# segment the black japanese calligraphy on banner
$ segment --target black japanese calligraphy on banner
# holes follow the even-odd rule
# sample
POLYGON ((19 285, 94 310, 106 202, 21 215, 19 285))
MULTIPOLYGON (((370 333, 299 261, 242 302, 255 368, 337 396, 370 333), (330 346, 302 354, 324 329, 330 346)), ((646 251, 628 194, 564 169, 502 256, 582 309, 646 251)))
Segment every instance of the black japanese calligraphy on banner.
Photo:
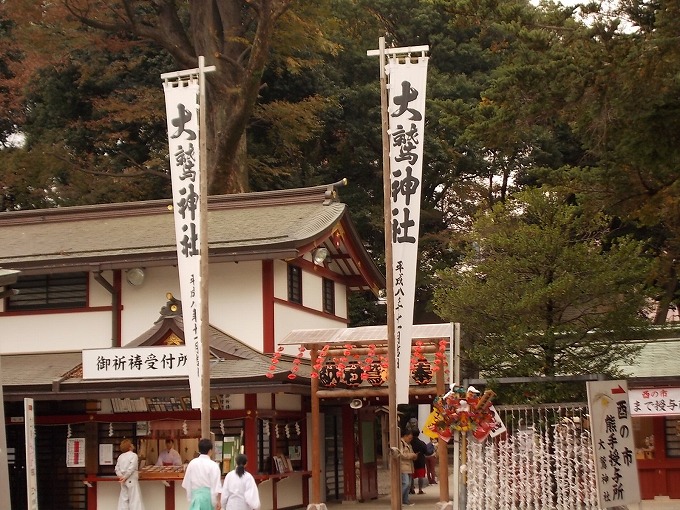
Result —
POLYGON ((624 506, 640 502, 640 494, 627 382, 623 380, 607 381, 588 382, 587 387, 590 416, 590 426, 600 508, 624 506))
POLYGON ((680 388, 674 387, 660 387, 658 388, 636 388, 630 390, 631 414, 634 416, 667 416, 680 415, 680 388))
POLYGON ((199 144, 200 140, 198 106, 199 84, 197 80, 188 79, 164 82, 173 200, 173 211, 177 244, 178 267, 184 327, 185 343, 189 348, 188 363, 192 404, 194 408, 201 408, 201 334, 202 322, 199 292, 201 275, 200 270, 201 260, 200 243, 201 221, 199 204, 200 200, 200 156, 199 144))
POLYGON ((150 347, 99 349, 87 349, 82 352, 84 379, 110 379, 183 376, 189 375, 189 352, 186 346, 156 346, 150 347))
POLYGON ((389 78, 389 114, 391 214, 393 291, 394 305, 394 324, 396 351, 396 359, 392 361, 395 368, 396 402, 408 404, 408 388, 415 290, 415 282, 419 232, 422 179, 422 157, 423 153, 426 83, 428 57, 421 56, 416 58, 389 58, 386 71, 389 78))

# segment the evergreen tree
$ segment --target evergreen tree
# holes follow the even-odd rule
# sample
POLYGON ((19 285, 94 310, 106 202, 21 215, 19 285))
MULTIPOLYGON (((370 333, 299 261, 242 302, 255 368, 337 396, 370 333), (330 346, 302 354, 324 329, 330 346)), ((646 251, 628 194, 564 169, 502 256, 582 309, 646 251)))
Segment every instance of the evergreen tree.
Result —
MULTIPOLYGON (((621 235, 610 242, 610 219, 602 214, 583 214, 580 206, 569 203, 561 191, 546 189, 533 189, 521 193, 478 218, 468 239, 470 248, 464 259, 454 267, 440 272, 434 300, 436 311, 444 320, 459 322, 464 333, 466 358, 472 362, 472 369, 487 377, 528 376, 554 376, 588 374, 618 375, 618 366, 631 360, 641 346, 627 341, 645 337, 645 328, 649 323, 644 313, 649 295, 644 281, 651 262, 644 256, 642 243, 621 235)), ((558 398, 555 394, 543 394, 544 398, 558 398)))

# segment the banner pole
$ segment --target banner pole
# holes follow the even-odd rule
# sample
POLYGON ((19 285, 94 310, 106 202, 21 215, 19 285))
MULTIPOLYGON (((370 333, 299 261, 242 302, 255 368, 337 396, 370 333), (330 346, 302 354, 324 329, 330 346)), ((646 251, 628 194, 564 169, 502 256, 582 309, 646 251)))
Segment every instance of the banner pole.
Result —
MULTIPOLYGON (((461 496, 461 486, 460 482, 461 475, 460 471, 461 441, 463 437, 460 431, 456 431, 454 435, 453 462, 453 471, 452 475, 453 487, 452 493, 453 497, 453 510, 457 510, 460 508, 461 496)), ((453 382, 451 390, 455 387, 460 385, 460 323, 455 323, 454 328, 452 352, 453 362, 452 380, 453 382)))
MULTIPOLYGON (((384 212, 385 252, 386 288, 387 332, 388 354, 389 363, 388 372, 388 389, 389 443, 391 447, 399 447, 400 436, 399 432, 396 387, 396 350, 394 328, 394 306, 392 240, 391 206, 390 199, 390 175, 388 97, 387 86, 385 47, 385 37, 379 37, 379 46, 382 139, 383 176, 384 212)), ((401 483, 400 458, 390 455, 391 500, 393 509, 401 510, 401 483)))
POLYGON ((201 438, 211 438, 210 431, 210 371, 209 314, 208 279, 209 253, 208 224, 208 191, 207 152, 205 104, 206 95, 205 90, 205 61, 204 56, 199 56, 199 124, 200 134, 199 147, 200 159, 203 169, 200 175, 199 187, 200 191, 199 208, 201 220, 200 227, 200 249, 201 259, 199 268, 200 278, 200 294, 202 327, 201 332, 201 363, 202 367, 201 376, 201 438))

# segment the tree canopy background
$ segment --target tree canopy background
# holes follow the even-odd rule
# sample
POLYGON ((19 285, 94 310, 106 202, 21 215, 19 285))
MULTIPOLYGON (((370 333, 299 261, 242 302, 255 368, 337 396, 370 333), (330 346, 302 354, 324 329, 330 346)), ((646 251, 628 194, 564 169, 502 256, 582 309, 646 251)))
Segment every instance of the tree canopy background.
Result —
MULTIPOLYGON (((516 227, 532 228, 525 242, 535 242, 536 253, 518 250, 517 260, 540 256, 540 248, 580 245, 597 261, 614 260, 626 248, 639 263, 608 289, 610 302, 617 302, 626 284, 651 300, 652 321, 661 325, 679 302, 678 265, 680 261, 680 85, 679 6, 673 1, 622 0, 613 9, 594 2, 570 7, 547 1, 537 6, 525 0, 259 0, 227 2, 63 0, 49 3, 16 0, 0 3, 0 85, 3 101, 0 129, 0 210, 160 198, 170 196, 161 73, 195 67, 199 54, 219 71, 208 74, 209 104, 210 193, 268 190, 350 180, 342 193, 369 251, 379 263, 383 260, 382 176, 378 61, 365 55, 385 35, 388 46, 430 45, 416 322, 461 321, 464 310, 473 308, 485 317, 484 329, 464 328, 471 371, 485 368, 510 373, 491 363, 483 368, 478 355, 500 335, 520 353, 520 333, 542 327, 547 317, 528 317, 534 287, 543 281, 538 273, 513 286, 519 296, 501 290, 501 268, 511 260, 494 256, 478 259, 491 246, 518 243, 516 227), (490 218, 502 225, 511 204, 557 196, 555 215, 597 221, 584 240, 568 225, 541 228, 521 222, 489 231, 490 218), (463 293, 457 285, 473 285, 464 271, 473 261, 500 281, 463 293), (26 140, 19 148, 9 143, 18 132, 26 140), (493 299, 479 297, 495 286, 493 299), (527 304, 527 313, 519 313, 518 302, 527 304)), ((351 325, 384 323, 385 311, 369 296, 352 296, 351 325)), ((645 302, 639 300, 621 309, 621 324, 638 324, 645 302)), ((548 374, 550 363, 536 364, 529 357, 514 372, 548 374)), ((607 300, 594 289, 581 285, 582 299, 607 300)), ((579 332, 605 325, 585 322, 579 332)), ((568 298, 567 285, 554 298, 568 298)), ((612 368, 587 364, 593 371, 612 368)))

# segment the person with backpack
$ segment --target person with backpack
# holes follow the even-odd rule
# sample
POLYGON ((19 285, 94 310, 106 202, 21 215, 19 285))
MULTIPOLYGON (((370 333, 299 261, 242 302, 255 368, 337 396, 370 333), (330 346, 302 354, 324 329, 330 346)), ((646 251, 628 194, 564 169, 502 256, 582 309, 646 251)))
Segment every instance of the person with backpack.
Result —
POLYGON ((437 483, 436 479, 437 457, 438 459, 437 450, 437 444, 434 439, 431 438, 429 442, 426 445, 426 454, 425 456, 428 484, 432 485, 437 483))

